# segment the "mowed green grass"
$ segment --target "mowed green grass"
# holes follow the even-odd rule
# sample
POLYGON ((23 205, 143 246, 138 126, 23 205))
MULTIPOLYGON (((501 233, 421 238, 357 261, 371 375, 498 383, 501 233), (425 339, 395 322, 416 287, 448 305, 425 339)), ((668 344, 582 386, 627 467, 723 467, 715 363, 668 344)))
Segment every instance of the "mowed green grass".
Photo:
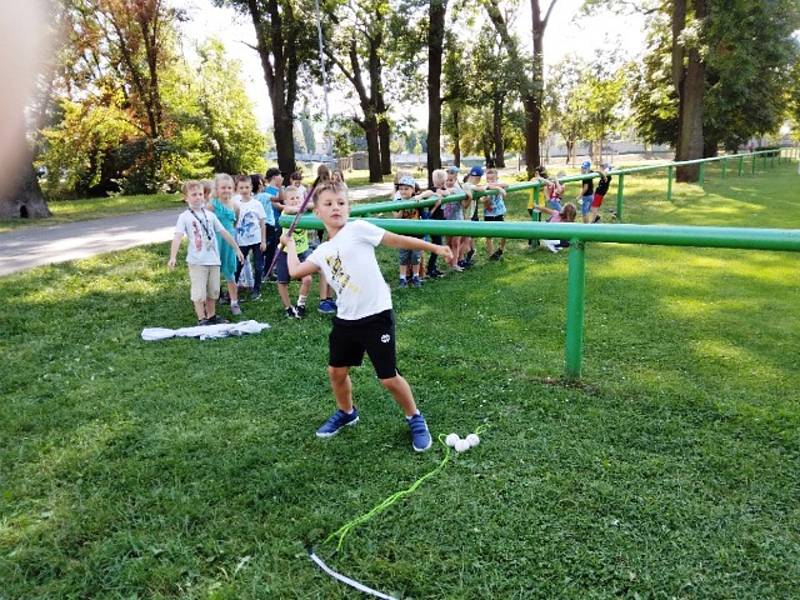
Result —
MULTIPOLYGON (((331 566, 371 586, 404 598, 795 598, 800 587, 800 256, 790 253, 591 244, 588 248, 584 381, 575 387, 562 384, 567 256, 529 250, 524 242, 511 241, 505 260, 454 275, 416 290, 394 290, 400 364, 434 433, 466 433, 487 422, 481 445, 454 459, 437 477, 353 533, 337 556, 331 544, 317 549, 331 566)), ((258 304, 244 304, 245 314, 274 325, 260 335, 215 341, 175 340, 147 344, 138 337, 143 326, 180 326, 192 322, 185 267, 166 272, 167 245, 156 245, 0 279, 0 335, 2 399, 0 406, 0 598, 360 598, 323 574, 307 558, 305 548, 433 468, 444 455, 440 445, 422 456, 412 452, 400 412, 379 385, 368 364, 352 373, 361 423, 330 440, 317 440, 313 431, 334 409, 325 371, 329 321, 314 312, 303 323, 285 321, 274 289, 258 304)), ((781 227, 798 226, 795 167, 783 166, 764 176, 721 180, 709 171, 707 187, 677 185, 674 203, 665 202, 663 178, 635 177, 626 182, 626 222, 781 227)), ((395 252, 380 250, 383 271, 394 289, 395 252)), ((513 217, 524 218, 525 195, 511 198, 513 217)))

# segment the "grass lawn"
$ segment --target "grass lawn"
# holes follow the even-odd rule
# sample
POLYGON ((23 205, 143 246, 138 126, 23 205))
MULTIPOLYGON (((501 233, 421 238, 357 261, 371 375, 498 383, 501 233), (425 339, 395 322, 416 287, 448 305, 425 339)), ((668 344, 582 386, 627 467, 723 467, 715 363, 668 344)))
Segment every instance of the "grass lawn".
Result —
MULTIPOLYGON (((354 531, 338 555, 330 544, 317 551, 332 567, 380 590, 406 598, 796 598, 800 582, 800 256, 790 253, 591 244, 588 249, 584 379, 581 386, 562 386, 567 259, 513 240, 503 261, 480 266, 414 290, 394 290, 400 364, 434 433, 470 432, 488 422, 481 445, 456 459, 414 494, 354 531)), ((421 456, 412 451, 401 415, 366 365, 352 375, 362 422, 330 440, 317 440, 313 431, 334 409, 325 371, 329 322, 315 312, 302 323, 285 321, 274 289, 261 302, 244 304, 245 314, 274 325, 262 335, 215 341, 176 340, 147 344, 138 337, 143 326, 180 326, 192 322, 185 268, 166 271, 167 243, 1 278, 0 447, 0 598, 361 598, 323 574, 308 560, 304 549, 433 468, 444 454, 440 446, 421 456)), ((707 187, 677 185, 674 203, 666 203, 663 177, 634 177, 626 182, 626 222, 787 227, 798 225, 795 167, 786 165, 762 177, 721 180, 709 170, 707 187)), ((379 258, 394 289, 396 252, 382 249, 379 258)), ((510 199, 514 218, 526 218, 524 193, 510 199)))

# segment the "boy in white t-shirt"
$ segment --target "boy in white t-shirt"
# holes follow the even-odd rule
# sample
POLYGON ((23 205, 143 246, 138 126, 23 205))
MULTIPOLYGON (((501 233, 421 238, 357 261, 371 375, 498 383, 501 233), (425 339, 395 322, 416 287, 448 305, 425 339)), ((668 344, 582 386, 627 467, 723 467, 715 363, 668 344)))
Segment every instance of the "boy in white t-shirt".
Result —
POLYGON ((352 385, 348 369, 362 363, 364 352, 370 357, 380 382, 392 395, 405 414, 411 433, 413 450, 422 452, 430 448, 432 441, 425 419, 417 409, 410 386, 398 371, 396 363, 395 325, 390 292, 375 257, 374 249, 379 243, 393 248, 434 252, 448 260, 453 256, 450 248, 425 242, 421 239, 394 234, 362 220, 348 221, 349 205, 345 189, 333 182, 319 184, 314 195, 314 212, 323 221, 330 240, 322 243, 302 264, 298 258, 294 240, 285 236, 280 238, 287 251, 289 274, 296 279, 321 271, 337 293, 337 312, 329 339, 329 376, 338 409, 316 432, 317 437, 331 437, 346 426, 355 424, 359 418, 352 400, 352 385))
POLYGON ((198 320, 198 325, 218 324, 227 322, 216 314, 215 304, 220 292, 220 256, 216 232, 236 251, 240 263, 244 258, 234 239, 225 229, 213 212, 205 210, 205 202, 203 184, 198 181, 187 181, 183 187, 184 199, 190 207, 178 217, 168 263, 170 269, 175 267, 179 247, 184 235, 189 239, 187 257, 191 286, 191 297, 198 320))
MULTIPOLYGON (((237 242, 246 260, 249 253, 253 252, 253 264, 254 284, 250 299, 257 300, 261 297, 262 274, 264 267, 264 252, 266 248, 266 214, 263 205, 252 196, 252 181, 249 175, 238 175, 235 179, 236 192, 240 197, 239 206, 239 216, 236 226, 237 242)), ((235 274, 236 281, 238 281, 244 264, 243 260, 239 265, 235 274)))

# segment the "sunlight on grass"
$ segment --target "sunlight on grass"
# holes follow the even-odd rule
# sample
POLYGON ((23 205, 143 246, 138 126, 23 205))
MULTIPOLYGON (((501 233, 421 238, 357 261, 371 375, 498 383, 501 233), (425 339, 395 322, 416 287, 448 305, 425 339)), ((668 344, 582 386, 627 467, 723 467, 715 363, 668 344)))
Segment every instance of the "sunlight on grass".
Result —
MULTIPOLYGON (((594 244, 588 245, 584 378, 578 385, 563 384, 567 253, 552 254, 512 239, 502 261, 488 262, 480 241, 477 268, 414 289, 396 290, 397 251, 381 248, 377 254, 396 309, 399 362, 434 433, 467 433, 487 422, 480 446, 457 458, 409 498, 356 530, 339 555, 319 543, 328 533, 433 468, 443 456, 441 447, 420 456, 411 451, 402 414, 375 377, 368 360, 351 374, 362 422, 330 440, 317 440, 313 431, 334 409, 326 371, 329 320, 312 310, 302 323, 287 319, 271 285, 260 302, 243 303, 244 316, 274 325, 258 336, 212 341, 176 340, 147 344, 138 336, 145 325, 176 327, 193 322, 185 265, 166 271, 166 243, 0 278, 0 353, 0 466, 0 579, 9 598, 350 598, 351 594, 317 572, 306 558, 306 546, 314 543, 334 567, 402 598, 690 597, 793 598, 800 584, 800 437, 799 256, 790 253, 594 244)), ((749 225, 757 212, 760 227, 796 221, 800 208, 785 200, 797 177, 788 169, 742 182, 734 192, 724 180, 699 187, 676 185, 676 203, 664 203, 663 178, 633 177, 626 181, 626 222, 749 225)), ((512 218, 526 219, 526 197, 509 201, 512 218)))

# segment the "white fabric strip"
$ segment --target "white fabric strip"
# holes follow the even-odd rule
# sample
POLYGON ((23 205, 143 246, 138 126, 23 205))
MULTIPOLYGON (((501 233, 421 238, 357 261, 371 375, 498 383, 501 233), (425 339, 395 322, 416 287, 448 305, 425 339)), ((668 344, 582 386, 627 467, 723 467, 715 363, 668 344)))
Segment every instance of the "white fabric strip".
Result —
POLYGON ((198 337, 202 340, 223 338, 230 336, 240 336, 246 334, 256 334, 265 329, 271 328, 269 324, 256 322, 254 319, 235 323, 187 327, 178 329, 158 328, 146 328, 142 330, 141 337, 144 341, 156 341, 176 337, 198 337))
POLYGON ((310 550, 309 555, 312 561, 316 564, 327 574, 337 580, 357 590, 362 592, 384 600, 398 600, 397 598, 382 593, 366 586, 329 568, 314 552, 310 550))

